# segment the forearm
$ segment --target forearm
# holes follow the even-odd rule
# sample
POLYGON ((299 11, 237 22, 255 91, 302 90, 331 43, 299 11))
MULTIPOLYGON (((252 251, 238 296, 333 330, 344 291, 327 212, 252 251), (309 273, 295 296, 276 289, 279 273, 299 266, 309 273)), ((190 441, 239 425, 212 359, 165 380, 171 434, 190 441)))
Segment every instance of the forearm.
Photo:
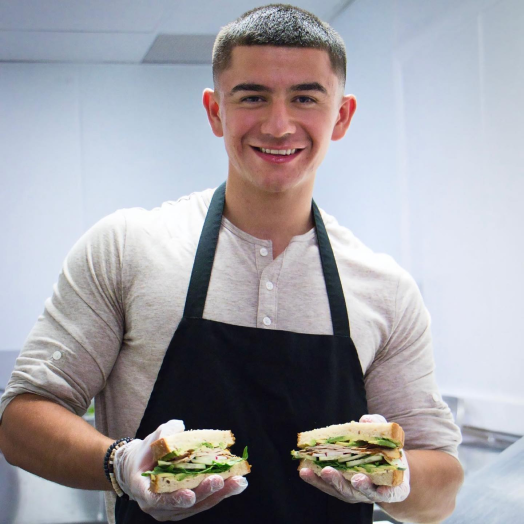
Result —
POLYGON ((9 463, 49 480, 71 487, 94 490, 110 490, 111 486, 105 476, 103 469, 103 459, 106 451, 113 440, 104 436, 85 421, 58 404, 39 396, 31 394, 24 394, 16 397, 6 408, 0 426, 0 449, 9 463))
POLYGON ((443 452, 422 450, 406 451, 406 453, 410 469, 410 482, 411 490, 407 499, 402 502, 379 504, 388 514, 397 520, 407 523, 439 523, 449 516, 454 510, 456 497, 463 482, 463 470, 459 462, 453 457, 443 452))

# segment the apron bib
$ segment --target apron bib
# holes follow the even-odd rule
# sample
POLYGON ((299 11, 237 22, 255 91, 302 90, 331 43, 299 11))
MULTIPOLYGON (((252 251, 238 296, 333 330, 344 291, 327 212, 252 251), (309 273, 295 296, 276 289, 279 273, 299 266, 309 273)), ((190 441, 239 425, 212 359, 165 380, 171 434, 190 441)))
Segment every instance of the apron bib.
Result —
MULTIPOLYGON (((214 193, 201 235, 191 276, 183 317, 170 342, 136 437, 142 439, 172 418, 182 419, 187 429, 230 429, 237 440, 231 451, 239 456, 247 444, 252 472, 247 475, 249 486, 241 494, 224 500, 214 507, 177 523, 372 523, 373 506, 368 504, 349 504, 328 495, 301 480, 297 471, 298 461, 292 460, 290 451, 296 447, 297 433, 317 428, 359 419, 367 410, 364 380, 356 349, 351 339, 346 305, 334 256, 320 212, 313 201, 312 207, 333 325, 334 335, 314 335, 238 326, 202 319, 221 223, 225 197, 225 182, 214 193)), ((152 517, 141 510, 136 503, 125 496, 116 500, 116 523, 157 523, 152 517)))

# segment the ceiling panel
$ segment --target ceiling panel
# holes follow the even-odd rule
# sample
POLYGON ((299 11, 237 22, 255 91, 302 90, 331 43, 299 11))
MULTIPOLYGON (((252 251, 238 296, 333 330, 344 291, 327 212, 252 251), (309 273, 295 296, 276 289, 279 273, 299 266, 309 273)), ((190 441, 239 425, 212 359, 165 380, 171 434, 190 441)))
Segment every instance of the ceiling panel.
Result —
MULTIPOLYGON (((220 28, 240 16, 245 12, 258 6, 265 5, 271 3, 254 0, 179 0, 167 9, 158 29, 162 33, 203 34, 216 34, 220 28)), ((310 11, 324 20, 329 20, 350 2, 346 0, 294 0, 293 5, 310 11)))
POLYGON ((143 60, 144 63, 199 64, 211 64, 212 60, 212 53, 215 37, 214 35, 197 35, 159 34, 143 60))
MULTIPOLYGON (((148 61, 172 63, 200 63, 208 52, 210 35, 216 35, 220 28, 246 11, 267 3, 253 0, 40 0, 0 0, 0 61, 59 62, 140 63, 148 55, 148 61), (198 35, 199 47, 194 50, 187 40, 184 46, 172 46, 186 35, 198 35), (160 54, 154 49, 147 55, 158 36, 157 43, 163 46, 160 54)), ((352 0, 295 0, 294 5, 305 9, 328 21, 348 6, 352 0)))
POLYGON ((154 34, 123 33, 119 34, 104 33, 24 32, 0 32, 0 61, 31 62, 62 62, 85 63, 140 63, 155 38, 154 34))
POLYGON ((163 16, 166 9, 170 9, 178 2, 166 0, 55 0, 0 0, 0 30, 47 31, 130 32, 146 32, 155 31, 163 16))

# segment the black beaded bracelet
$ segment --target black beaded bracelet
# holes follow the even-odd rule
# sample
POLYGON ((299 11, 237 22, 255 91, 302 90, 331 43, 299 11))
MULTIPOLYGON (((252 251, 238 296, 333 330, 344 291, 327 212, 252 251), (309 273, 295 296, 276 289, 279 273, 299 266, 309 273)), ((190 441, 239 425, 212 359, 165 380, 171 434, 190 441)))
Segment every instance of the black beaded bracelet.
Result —
POLYGON ((130 437, 126 437, 118 440, 111 444, 108 449, 105 455, 104 460, 104 470, 106 477, 111 483, 116 493, 119 497, 123 496, 123 492, 118 484, 114 475, 114 458, 117 450, 135 439, 130 437))

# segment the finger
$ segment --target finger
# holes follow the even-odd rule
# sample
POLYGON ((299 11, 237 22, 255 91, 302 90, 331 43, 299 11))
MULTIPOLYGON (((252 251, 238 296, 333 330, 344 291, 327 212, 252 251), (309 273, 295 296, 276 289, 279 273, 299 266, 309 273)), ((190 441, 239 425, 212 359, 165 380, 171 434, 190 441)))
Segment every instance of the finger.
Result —
POLYGON ((184 421, 174 419, 169 421, 158 426, 156 430, 147 436, 146 440, 151 443, 162 437, 164 437, 180 432, 184 431, 185 428, 184 421))
POLYGON ((340 493, 338 493, 334 487, 315 474, 311 469, 304 468, 300 470, 299 474, 302 480, 308 483, 322 491, 336 498, 341 499, 340 493))
POLYGON ((176 517, 181 511, 185 511, 191 508, 195 503, 195 494, 190 490, 184 489, 170 493, 160 494, 152 493, 147 489, 144 495, 137 499, 138 504, 142 510, 157 520, 161 521, 165 521, 176 517))
POLYGON ((158 429, 161 433, 160 437, 163 437, 177 433, 183 432, 185 430, 185 426, 183 420, 173 419, 161 425, 158 429))
POLYGON ((376 501, 391 503, 403 501, 407 498, 410 492, 410 488, 409 483, 403 481, 399 486, 393 487, 385 486, 381 486, 377 487, 377 494, 381 497, 376 501))
POLYGON ((179 420, 171 420, 162 424, 151 434, 147 436, 146 441, 150 444, 159 439, 179 432, 183 432, 185 428, 183 421, 179 420))
MULTIPOLYGON (((247 488, 248 482, 246 478, 242 476, 235 476, 225 480, 223 489, 214 493, 212 497, 221 500, 228 497, 240 494, 242 492, 247 488)), ((207 499, 211 502, 213 500, 207 499)))
POLYGON ((353 503, 357 502, 372 503, 372 502, 368 497, 357 490, 349 481, 345 479, 339 471, 331 467, 326 467, 321 471, 321 476, 324 481, 329 484, 341 495, 343 500, 353 503))
MULTIPOLYGON (((367 498, 350 488, 348 492, 343 495, 340 491, 341 487, 337 488, 329 481, 327 481, 317 475, 310 469, 303 468, 300 472, 300 477, 306 482, 329 495, 334 497, 347 503, 368 503, 367 498)), ((332 470, 336 471, 333 467, 327 467, 323 470, 332 470)))
POLYGON ((149 491, 147 498, 151 505, 158 509, 163 510, 183 509, 187 509, 195 505, 196 499, 195 493, 191 490, 187 489, 183 489, 170 493, 155 494, 149 491))
POLYGON ((351 484, 354 489, 363 495, 372 502, 376 502, 380 500, 380 496, 377 492, 378 487, 372 483, 370 478, 364 474, 355 474, 351 479, 351 484))
POLYGON ((214 507, 216 505, 226 498, 239 494, 245 490, 248 485, 247 479, 240 476, 237 476, 226 479, 224 482, 224 487, 206 498, 196 505, 189 511, 176 514, 176 520, 181 520, 214 507))
POLYGON ((351 480, 351 484, 372 501, 378 503, 390 503, 399 502, 405 500, 409 494, 410 490, 409 482, 404 482, 400 485, 394 487, 381 485, 382 486, 377 486, 373 485, 368 477, 362 474, 354 476, 351 480))
POLYGON ((221 476, 217 475, 211 475, 203 480, 197 488, 193 489, 196 497, 196 503, 200 503, 208 497, 220 490, 224 488, 224 480, 221 476))
POLYGON ((387 423, 387 421, 382 415, 376 414, 365 414, 367 415, 363 415, 360 419, 359 422, 364 423, 387 423))
MULTIPOLYGON (((144 445, 149 446, 155 441, 156 441, 162 437, 165 437, 180 432, 184 431, 185 426, 183 421, 174 419, 162 424, 153 432, 147 436, 144 440, 144 445)), ((148 464, 154 463, 152 451, 151 454, 147 460, 148 464)))

